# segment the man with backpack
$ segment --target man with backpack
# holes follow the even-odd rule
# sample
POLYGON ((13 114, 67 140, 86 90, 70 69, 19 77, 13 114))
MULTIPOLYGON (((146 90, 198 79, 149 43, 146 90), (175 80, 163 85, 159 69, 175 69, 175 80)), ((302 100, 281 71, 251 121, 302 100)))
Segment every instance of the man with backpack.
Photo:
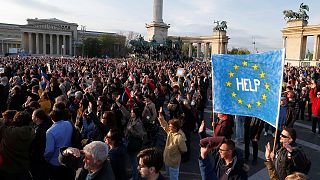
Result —
POLYGON ((282 180, 286 178, 286 177, 294 172, 301 172, 305 174, 309 172, 311 165, 310 160, 302 149, 302 148, 297 145, 295 141, 296 141, 296 131, 292 128, 288 128, 284 127, 280 135, 281 148, 277 151, 275 156, 271 151, 269 142, 266 146, 265 154, 266 160, 265 165, 266 165, 271 179, 278 179, 282 180))

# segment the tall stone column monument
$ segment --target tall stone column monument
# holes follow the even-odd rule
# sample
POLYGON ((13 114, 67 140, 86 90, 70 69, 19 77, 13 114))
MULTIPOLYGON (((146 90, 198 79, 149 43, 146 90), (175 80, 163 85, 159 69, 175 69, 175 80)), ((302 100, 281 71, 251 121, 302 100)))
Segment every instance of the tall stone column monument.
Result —
POLYGON ((155 40, 159 43, 164 43, 168 35, 168 30, 170 26, 168 24, 164 23, 162 18, 163 8, 163 0, 154 0, 153 5, 153 18, 151 23, 147 24, 146 23, 147 33, 147 41, 155 40))

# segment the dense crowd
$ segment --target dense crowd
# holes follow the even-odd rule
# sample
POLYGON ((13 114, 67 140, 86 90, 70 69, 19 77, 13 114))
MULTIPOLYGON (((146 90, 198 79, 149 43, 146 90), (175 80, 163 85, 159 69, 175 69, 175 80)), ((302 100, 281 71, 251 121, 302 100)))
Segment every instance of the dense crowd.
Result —
MULTIPOLYGON (((191 132, 200 132, 201 144, 199 163, 202 179, 247 179, 249 153, 249 142, 253 147, 253 166, 257 163, 258 141, 263 128, 267 134, 269 128, 274 133, 275 129, 257 118, 218 114, 216 120, 212 120, 214 132, 213 137, 206 137, 203 119, 207 100, 211 98, 211 62, 179 61, 138 61, 130 59, 105 59, 30 57, 24 59, 17 57, 0 57, 1 78, 0 91, 0 110, 2 118, 0 124, 0 179, 86 179, 166 179, 160 172, 164 163, 166 176, 172 179, 179 179, 179 169, 181 162, 188 161, 190 156, 191 132), (245 157, 236 147, 236 143, 245 142, 245 157), (159 137, 162 133, 167 138, 164 146, 159 137), (236 134, 232 135, 235 126, 236 134), (230 139, 234 137, 236 142, 230 139)), ((307 160, 303 151, 295 142, 297 136, 293 126, 296 119, 304 119, 305 110, 307 106, 308 114, 306 120, 312 120, 312 131, 316 134, 316 125, 320 126, 319 104, 320 96, 316 95, 319 72, 318 68, 302 68, 286 67, 284 71, 284 83, 279 116, 278 139, 278 149, 276 157, 270 150, 270 145, 266 146, 266 162, 270 175, 276 179, 284 179, 292 173, 307 173, 308 169, 300 169, 307 160)))

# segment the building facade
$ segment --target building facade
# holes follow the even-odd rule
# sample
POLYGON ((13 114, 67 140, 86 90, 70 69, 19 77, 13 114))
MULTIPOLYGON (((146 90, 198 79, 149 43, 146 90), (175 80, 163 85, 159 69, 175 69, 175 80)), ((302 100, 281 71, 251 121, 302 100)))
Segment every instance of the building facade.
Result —
MULTIPOLYGON (((78 24, 66 22, 55 18, 49 19, 40 19, 37 18, 33 19, 27 19, 27 24, 25 25, 8 24, 0 23, 0 55, 4 55, 9 53, 10 48, 17 48, 26 53, 31 55, 38 56, 48 55, 51 56, 72 56, 76 55, 76 48, 81 46, 82 42, 85 38, 92 37, 98 37, 104 34, 110 34, 119 37, 116 33, 96 32, 94 31, 78 30, 78 24)), ((122 39, 126 37, 121 36, 122 39)))

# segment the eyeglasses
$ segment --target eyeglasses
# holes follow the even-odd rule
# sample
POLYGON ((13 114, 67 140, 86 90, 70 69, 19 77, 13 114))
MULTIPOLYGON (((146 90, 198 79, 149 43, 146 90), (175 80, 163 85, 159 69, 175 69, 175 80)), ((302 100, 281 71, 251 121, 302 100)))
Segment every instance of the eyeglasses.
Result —
POLYGON ((219 148, 219 151, 229 151, 229 149, 223 149, 219 148))
POLYGON ((280 137, 285 138, 290 138, 288 136, 281 134, 280 133, 280 137))
POLYGON ((320 95, 320 93, 317 93, 317 95, 320 95))

